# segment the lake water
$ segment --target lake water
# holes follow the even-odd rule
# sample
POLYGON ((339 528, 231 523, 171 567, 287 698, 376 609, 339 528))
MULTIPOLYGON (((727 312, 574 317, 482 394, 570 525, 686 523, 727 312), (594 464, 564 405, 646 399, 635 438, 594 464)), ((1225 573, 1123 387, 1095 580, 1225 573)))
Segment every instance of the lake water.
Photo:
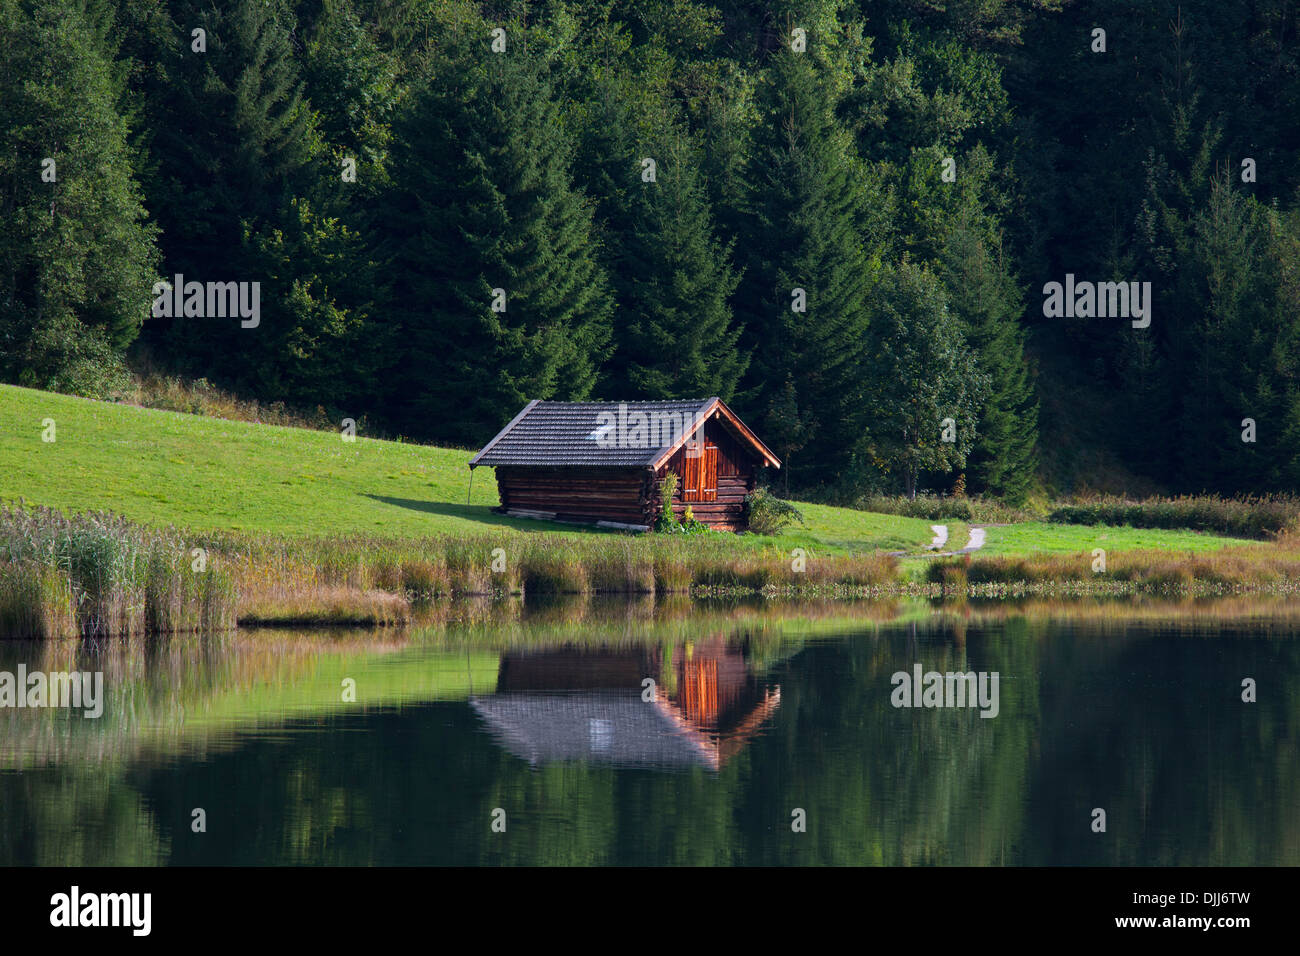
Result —
POLYGON ((1172 607, 1112 605, 962 608, 866 603, 813 608, 585 603, 528 608, 514 604, 457 609, 452 619, 401 632, 263 631, 129 643, 0 644, 0 672, 101 672, 103 715, 48 707, 0 708, 0 864, 19 864, 453 864, 977 864, 1298 865, 1300 855, 1300 615, 1287 606, 1172 607), (895 707, 918 665, 925 672, 997 675, 996 706, 895 707), (1254 680, 1256 702, 1242 701, 1245 679, 1254 680))

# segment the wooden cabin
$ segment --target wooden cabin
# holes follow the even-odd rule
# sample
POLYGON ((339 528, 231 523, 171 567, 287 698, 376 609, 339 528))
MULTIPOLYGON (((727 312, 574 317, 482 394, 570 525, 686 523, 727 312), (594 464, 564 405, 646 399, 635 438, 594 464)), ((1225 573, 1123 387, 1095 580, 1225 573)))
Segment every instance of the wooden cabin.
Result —
POLYGON ((532 401, 470 461, 470 469, 485 465, 495 468, 501 513, 646 531, 653 526, 661 511, 660 485, 670 471, 679 476, 672 507, 679 519, 689 505, 696 519, 718 530, 741 531, 746 525, 744 498, 755 489, 758 470, 764 466, 781 467, 778 459, 723 401, 716 397, 700 400, 617 403, 532 401))

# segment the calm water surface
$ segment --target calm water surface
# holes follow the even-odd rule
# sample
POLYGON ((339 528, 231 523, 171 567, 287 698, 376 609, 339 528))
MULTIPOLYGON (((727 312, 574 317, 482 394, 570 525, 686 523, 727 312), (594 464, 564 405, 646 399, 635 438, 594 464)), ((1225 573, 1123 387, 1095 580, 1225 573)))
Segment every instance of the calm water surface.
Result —
POLYGON ((844 606, 813 617, 732 608, 672 617, 609 607, 575 616, 518 609, 510 619, 386 634, 266 631, 124 644, 0 644, 0 672, 90 670, 104 673, 104 713, 98 720, 57 709, 0 708, 0 864, 18 864, 977 864, 1298 865, 1300 852, 1300 619, 1086 615, 1074 618, 896 609, 903 622, 844 606), (979 707, 895 708, 893 674, 922 671, 998 673, 998 716, 982 719, 979 707), (1257 681, 1257 703, 1242 702, 1244 678, 1257 681), (1094 807, 1106 810, 1106 832, 1092 832, 1094 807), (206 816, 206 832, 193 832, 196 808, 206 816))

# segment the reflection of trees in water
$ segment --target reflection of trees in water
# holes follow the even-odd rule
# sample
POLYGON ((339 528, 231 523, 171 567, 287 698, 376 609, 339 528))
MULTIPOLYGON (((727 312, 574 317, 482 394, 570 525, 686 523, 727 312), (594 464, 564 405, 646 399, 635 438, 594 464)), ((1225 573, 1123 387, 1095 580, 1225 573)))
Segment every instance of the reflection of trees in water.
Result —
MULTIPOLYGON (((1227 627, 1206 634, 974 617, 963 631, 882 629, 848 640, 793 642, 753 624, 733 628, 749 669, 781 687, 781 704, 767 727, 715 771, 628 771, 570 761, 531 766, 494 743, 464 703, 411 703, 400 709, 322 714, 287 721, 288 732, 241 733, 237 749, 161 763, 147 758, 101 774, 78 763, 62 770, 0 775, 0 803, 5 809, 2 862, 148 862, 157 854, 175 863, 711 864, 1300 863, 1295 814, 1300 697, 1290 690, 1300 676, 1300 648, 1293 638, 1248 638, 1227 627), (893 709, 890 676, 916 662, 927 670, 1000 671, 1001 714, 993 720, 970 710, 893 709), (190 809, 207 806, 212 837, 189 833, 190 809), (1261 702, 1240 704, 1242 676, 1257 677, 1261 702), (1106 807, 1109 833, 1091 834, 1089 810, 1106 807), (790 811, 807 810, 808 832, 791 833, 790 811), (495 807, 507 809, 507 833, 489 830, 495 807)), ((153 706, 187 706, 189 690, 276 672, 270 659, 215 654, 206 678, 162 648, 119 662, 153 706)), ((675 639, 647 648, 682 700, 681 646, 675 639)))
MULTIPOLYGON (((1239 701, 1239 676, 1224 675, 1216 637, 1150 637, 1011 620, 996 626, 969 624, 963 642, 922 634, 916 641, 887 630, 878 637, 806 648, 778 677, 783 690, 780 719, 713 780, 702 774, 623 775, 615 803, 567 799, 563 840, 548 845, 545 832, 494 847, 493 858, 525 863, 549 858, 711 864, 833 863, 837 864, 1296 863, 1300 858, 1295 823, 1297 698, 1283 686, 1300 674, 1295 644, 1251 640, 1259 674, 1276 674, 1272 702, 1253 715, 1239 701), (976 710, 895 710, 889 702, 890 676, 917 661, 931 669, 1001 672, 1001 716, 983 720, 976 710), (1100 804, 1108 809, 1110 834, 1092 835, 1089 810, 1100 804), (1132 696, 1151 678, 1166 688, 1145 705, 1132 696), (808 832, 791 833, 789 812, 797 807, 808 811, 808 832), (1224 690, 1220 705, 1206 709, 1205 696, 1213 687, 1224 690), (584 836, 617 833, 613 847, 584 836), (1168 641, 1205 641, 1198 647, 1168 641)), ((541 780, 509 768, 493 800, 549 800, 541 780)))
POLYGON ((815 647, 804 653, 820 659, 799 661, 806 680, 785 678, 778 753, 751 770, 744 818, 753 822, 749 863, 916 864, 1015 862, 1023 824, 1024 777, 1035 721, 1036 646, 1013 633, 986 634, 971 628, 963 645, 947 637, 889 630, 841 644, 815 647), (1001 717, 980 719, 977 709, 896 709, 890 701, 892 674, 920 662, 926 671, 1001 671, 1001 717), (790 833, 790 810, 804 807, 809 821, 807 834, 790 833), (765 835, 760 824, 768 822, 773 832, 765 835))
POLYGON ((1042 739, 1060 743, 1044 750, 1032 781, 1031 798, 1052 809, 1036 818, 1027 862, 1109 865, 1296 865, 1300 860, 1300 776, 1300 647, 1293 633, 1265 639, 1257 628, 1226 625, 1209 634, 1153 625, 1102 638, 1083 633, 1053 653, 1042 739), (1089 826, 1093 807, 1107 810, 1107 834, 1094 834, 1089 826), (1258 681, 1258 701, 1250 705, 1240 700, 1244 676, 1258 681))
POLYGON ((4 807, 0 851, 0 865, 81 866, 124 866, 151 865, 167 858, 167 842, 162 836, 162 826, 139 792, 124 786, 105 787, 102 774, 94 767, 82 767, 57 773, 0 773, 0 807, 4 807))
POLYGON ((207 733, 218 729, 204 723, 204 717, 251 702, 255 688, 294 686, 312 678, 323 660, 354 659, 399 650, 406 641, 380 631, 337 631, 326 637, 288 632, 270 634, 244 631, 158 636, 136 639, 87 639, 34 642, 0 642, 0 670, 16 673, 21 662, 29 673, 99 672, 103 673, 103 714, 92 720, 62 708, 0 708, 0 767, 29 767, 68 762, 123 763, 154 744, 169 750, 183 744, 193 752, 229 744, 228 735, 207 733))

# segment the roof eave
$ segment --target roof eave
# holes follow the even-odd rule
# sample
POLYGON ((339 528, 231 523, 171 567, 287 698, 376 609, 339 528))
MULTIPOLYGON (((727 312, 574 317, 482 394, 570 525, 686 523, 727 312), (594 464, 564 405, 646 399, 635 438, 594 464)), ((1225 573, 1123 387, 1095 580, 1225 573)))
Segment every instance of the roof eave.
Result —
POLYGON ((781 465, 780 461, 738 416, 719 398, 715 396, 707 400, 677 441, 673 445, 661 450, 647 463, 647 467, 656 472, 686 443, 689 438, 715 411, 724 415, 733 427, 759 454, 764 459, 764 463, 779 469, 781 465))
POLYGON ((534 399, 529 402, 501 431, 470 460, 469 465, 470 469, 476 467, 484 456, 522 419, 542 400, 534 399))

